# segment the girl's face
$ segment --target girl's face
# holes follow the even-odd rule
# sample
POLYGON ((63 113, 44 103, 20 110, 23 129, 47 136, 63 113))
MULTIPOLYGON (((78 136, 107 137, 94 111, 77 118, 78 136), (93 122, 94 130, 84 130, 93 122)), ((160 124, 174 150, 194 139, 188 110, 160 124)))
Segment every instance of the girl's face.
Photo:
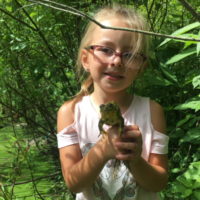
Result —
MULTIPOLYGON (((107 29, 103 29, 97 26, 93 33, 89 47, 83 50, 81 59, 83 67, 90 73, 94 83, 94 89, 100 89, 106 92, 114 92, 125 91, 131 84, 136 78, 140 70, 143 57, 139 56, 139 55, 130 61, 129 59, 132 54, 131 53, 132 49, 131 42, 133 36, 132 32, 123 31, 107 29)), ((116 27, 128 27, 126 23, 122 22, 117 18, 113 18, 102 22, 104 25, 116 27)))

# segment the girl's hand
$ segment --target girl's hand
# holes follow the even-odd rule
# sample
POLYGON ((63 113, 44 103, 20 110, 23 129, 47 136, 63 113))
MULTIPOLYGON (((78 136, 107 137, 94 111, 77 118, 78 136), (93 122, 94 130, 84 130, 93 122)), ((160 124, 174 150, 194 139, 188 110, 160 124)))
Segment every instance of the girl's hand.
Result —
POLYGON ((119 130, 117 126, 113 126, 107 130, 107 134, 103 135, 102 135, 100 143, 101 142, 102 142, 102 146, 103 152, 104 155, 106 160, 108 160, 116 158, 117 150, 116 146, 115 148, 115 144, 119 139, 119 130))
POLYGON ((120 138, 119 136, 118 129, 117 125, 112 127, 107 130, 107 134, 102 136, 101 143, 102 141, 104 149, 103 151, 105 155, 105 159, 110 160, 108 159, 113 159, 115 158, 120 160, 136 162, 140 158, 142 150, 142 136, 138 126, 136 125, 132 125, 134 126, 127 126, 124 128, 124 132, 120 138))
POLYGON ((124 132, 121 137, 116 138, 118 139, 113 140, 113 145, 116 152, 116 153, 115 157, 120 160, 127 161, 135 162, 135 163, 141 158, 142 148, 142 135, 137 125, 133 125, 131 126, 127 126, 124 128, 124 132))

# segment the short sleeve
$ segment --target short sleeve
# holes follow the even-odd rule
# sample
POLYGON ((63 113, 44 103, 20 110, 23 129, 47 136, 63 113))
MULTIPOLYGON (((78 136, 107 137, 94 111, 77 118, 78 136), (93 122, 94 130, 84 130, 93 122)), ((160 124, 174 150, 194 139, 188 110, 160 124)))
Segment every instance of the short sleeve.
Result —
POLYGON ((75 144, 79 143, 78 138, 77 132, 76 131, 74 127, 74 123, 66 127, 58 133, 57 134, 57 142, 58 148, 60 148, 74 144, 75 144))
POLYGON ((152 140, 151 149, 150 153, 161 154, 166 154, 168 153, 168 149, 169 137, 166 135, 155 130, 153 132, 152 140))

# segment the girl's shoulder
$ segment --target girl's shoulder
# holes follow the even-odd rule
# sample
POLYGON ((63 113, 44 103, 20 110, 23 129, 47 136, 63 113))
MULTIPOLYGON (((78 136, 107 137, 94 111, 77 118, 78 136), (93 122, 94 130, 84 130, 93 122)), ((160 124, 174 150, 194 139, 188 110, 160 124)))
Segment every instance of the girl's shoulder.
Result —
POLYGON ((64 128, 74 123, 75 119, 75 116, 77 112, 77 108, 80 107, 81 110, 87 110, 87 106, 89 101, 89 97, 87 96, 84 96, 80 97, 76 97, 68 101, 64 102, 62 106, 59 109, 57 115, 57 126, 58 132, 64 128))
POLYGON ((152 126, 153 124, 153 128, 159 132, 164 133, 166 132, 166 124, 164 112, 163 108, 160 104, 153 100, 148 97, 136 95, 133 97, 135 98, 134 105, 135 108, 134 108, 136 112, 134 113, 143 113, 147 114, 148 111, 150 119, 152 126))
POLYGON ((64 102, 62 106, 59 109, 57 113, 57 126, 58 132, 64 128, 68 126, 74 122, 74 110, 75 104, 74 100, 70 100, 65 102, 64 102))
POLYGON ((160 104, 153 100, 150 100, 150 107, 151 119, 154 129, 160 132, 165 133, 166 131, 166 125, 164 112, 163 108, 160 104))
POLYGON ((157 102, 153 100, 149 97, 137 95, 134 95, 134 97, 133 101, 135 101, 134 103, 138 104, 136 105, 140 107, 145 107, 145 105, 149 107, 150 108, 150 112, 152 113, 163 112, 163 109, 161 105, 157 102))

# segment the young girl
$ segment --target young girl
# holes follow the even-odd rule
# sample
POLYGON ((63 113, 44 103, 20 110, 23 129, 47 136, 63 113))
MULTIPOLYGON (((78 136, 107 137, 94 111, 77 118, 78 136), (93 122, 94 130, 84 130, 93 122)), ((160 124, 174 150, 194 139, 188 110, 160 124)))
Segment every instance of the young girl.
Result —
MULTIPOLYGON (((167 182, 167 150, 168 136, 165 135, 165 121, 162 108, 159 104, 147 98, 130 94, 127 90, 132 83, 144 69, 147 65, 147 57, 148 43, 147 38, 144 34, 108 29, 103 29, 91 22, 87 28, 80 47, 77 64, 80 72, 85 74, 85 81, 83 82, 81 92, 73 99, 63 104, 58 112, 58 119, 57 124, 58 132, 57 137, 63 176, 68 187, 72 192, 76 193, 76 200, 94 200, 98 199, 109 200, 155 200, 159 199, 157 192, 163 189, 167 182), (117 126, 105 127, 107 134, 102 137, 98 128, 98 124, 100 119, 100 114, 99 105, 114 101, 119 105, 124 121, 125 126, 121 137, 119 137, 119 131, 117 126), (120 165, 116 165, 116 159, 120 161, 120 165)), ((131 28, 145 30, 145 21, 140 14, 135 11, 117 6, 102 8, 95 16, 96 20, 107 26, 131 28)))

